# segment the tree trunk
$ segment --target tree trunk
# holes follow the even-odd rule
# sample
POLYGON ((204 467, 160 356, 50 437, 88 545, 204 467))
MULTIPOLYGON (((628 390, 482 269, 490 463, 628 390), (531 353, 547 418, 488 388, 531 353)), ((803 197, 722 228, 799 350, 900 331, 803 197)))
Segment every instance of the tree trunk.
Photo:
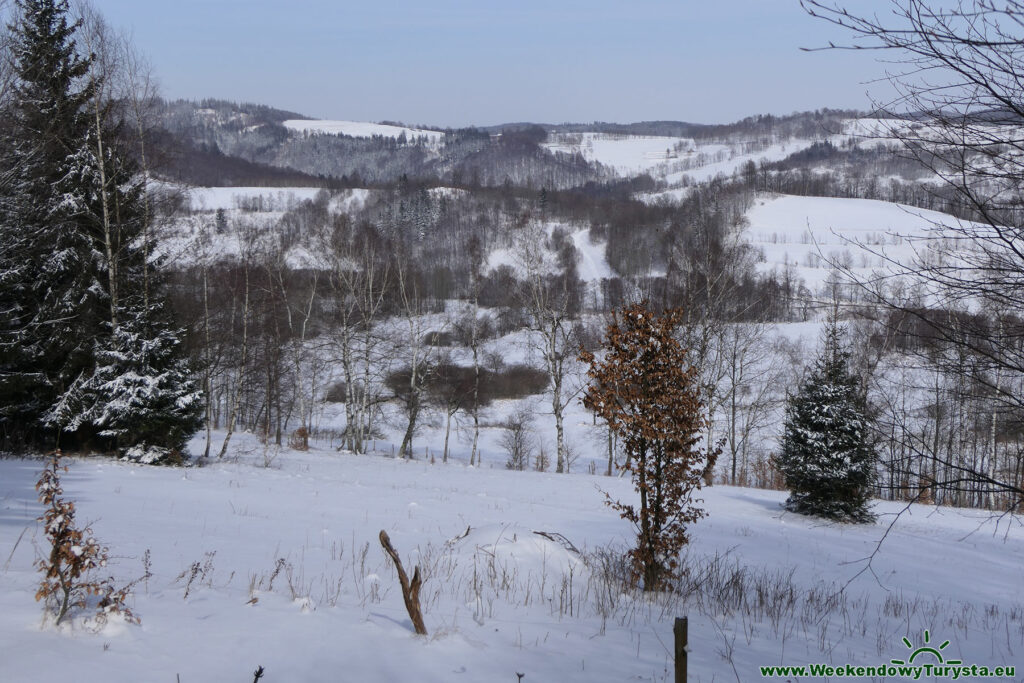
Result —
POLYGON ((449 410, 447 411, 446 426, 442 462, 447 464, 449 452, 449 440, 451 419, 453 415, 453 411, 449 410))
POLYGON ((612 476, 614 463, 614 432, 609 425, 607 432, 608 459, 606 476, 612 476))
POLYGON ((227 432, 218 456, 219 460, 226 455, 234 429, 239 407, 247 354, 247 340, 249 301, 249 277, 248 268, 245 268, 245 288, 243 310, 243 329, 241 354, 234 396, 228 420, 227 432))
POLYGON ((106 165, 104 157, 103 132, 99 99, 101 90, 98 90, 94 101, 94 119, 97 150, 97 160, 100 177, 100 193, 105 252, 109 285, 110 303, 109 301, 112 330, 116 332, 118 325, 118 313, 119 301, 118 292, 116 251, 113 242, 106 174, 106 165))
POLYGON ((208 269, 204 258, 203 273, 203 294, 204 316, 205 354, 206 358, 204 380, 207 401, 206 412, 206 437, 203 457, 209 459, 212 435, 211 431, 212 409, 212 367, 210 333, 210 321, 208 291, 208 269))
POLYGON ((472 467, 479 459, 478 445, 479 437, 479 395, 480 371, 478 353, 478 342, 476 338, 476 318, 474 318, 471 335, 471 343, 473 355, 474 378, 472 411, 473 425, 473 437, 471 453, 471 457, 469 463, 472 467))

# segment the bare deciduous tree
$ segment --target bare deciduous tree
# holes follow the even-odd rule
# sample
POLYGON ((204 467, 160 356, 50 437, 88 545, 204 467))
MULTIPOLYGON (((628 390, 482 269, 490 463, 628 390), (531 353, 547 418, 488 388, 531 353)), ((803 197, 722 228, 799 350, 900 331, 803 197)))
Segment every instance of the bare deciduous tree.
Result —
POLYGON ((330 282, 336 326, 334 335, 345 388, 346 428, 342 447, 355 453, 362 453, 372 430, 373 412, 377 404, 376 391, 381 365, 378 361, 378 352, 384 342, 376 328, 392 278, 391 263, 383 254, 384 247, 375 230, 367 225, 354 228, 345 221, 333 227, 326 236, 324 252, 331 261, 330 282))
MULTIPOLYGON (((818 49, 878 50, 893 65, 890 80, 897 95, 876 107, 891 118, 880 119, 878 135, 898 140, 904 153, 934 174, 952 198, 952 210, 969 221, 951 219, 937 225, 915 245, 917 256, 909 264, 887 259, 888 277, 859 282, 868 300, 889 312, 882 320, 894 335, 914 338, 913 350, 926 353, 945 346, 953 353, 932 355, 935 360, 969 358, 967 364, 947 363, 942 367, 979 398, 986 396, 996 405, 988 417, 1017 421, 1024 415, 1024 395, 1008 388, 1018 386, 1024 373, 1024 248, 1024 212, 1020 200, 1024 176, 1024 4, 1016 0, 968 0, 944 5, 917 0, 893 0, 889 14, 860 15, 837 4, 818 0, 800 0, 808 13, 851 31, 852 44, 818 49), (915 281, 925 296, 909 300, 887 284, 895 279, 915 281)), ((923 466, 930 463, 935 487, 1000 494, 1013 509, 1024 500, 1020 463, 1001 473, 961 457, 941 456, 914 440, 907 444, 915 457, 900 464, 914 480, 927 476, 923 466)))
POLYGON ((556 472, 562 473, 568 470, 564 423, 565 409, 581 388, 572 385, 577 354, 580 346, 577 336, 576 311, 579 284, 574 262, 557 264, 548 248, 545 230, 541 225, 532 225, 524 229, 525 233, 520 236, 517 257, 525 278, 521 294, 522 303, 527 311, 531 342, 541 358, 550 380, 551 404, 556 430, 556 472))

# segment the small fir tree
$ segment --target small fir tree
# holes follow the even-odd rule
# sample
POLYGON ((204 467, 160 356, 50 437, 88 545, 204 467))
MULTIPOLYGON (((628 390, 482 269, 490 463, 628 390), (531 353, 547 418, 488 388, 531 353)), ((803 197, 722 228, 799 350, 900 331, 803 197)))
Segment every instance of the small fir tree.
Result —
POLYGON ((701 436, 707 420, 696 369, 687 364, 687 353, 674 334, 682 315, 678 309, 655 315, 642 303, 625 307, 608 327, 604 342, 605 354, 599 361, 592 352, 582 351, 579 359, 588 364, 591 381, 583 396, 583 404, 607 421, 609 428, 620 436, 627 458, 624 469, 631 473, 639 498, 639 507, 608 499, 608 504, 637 527, 637 546, 630 553, 636 577, 642 579, 644 591, 664 589, 677 566, 679 552, 688 542, 687 527, 706 515, 692 495, 701 488, 704 468, 713 466, 719 449, 701 450, 701 436))
POLYGON ((860 381, 849 371, 849 353, 844 346, 840 328, 832 318, 825 327, 823 350, 796 394, 790 396, 786 410, 781 450, 776 463, 791 493, 785 507, 794 512, 844 521, 867 522, 873 519, 868 505, 877 459, 870 437, 870 425, 860 381))

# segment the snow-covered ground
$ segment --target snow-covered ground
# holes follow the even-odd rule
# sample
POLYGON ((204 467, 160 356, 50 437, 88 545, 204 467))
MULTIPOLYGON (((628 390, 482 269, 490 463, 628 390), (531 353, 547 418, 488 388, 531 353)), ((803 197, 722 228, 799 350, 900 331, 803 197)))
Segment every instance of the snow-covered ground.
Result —
MULTIPOLYGON (((318 188, 267 187, 212 187, 208 188, 178 188, 188 196, 191 210, 161 227, 156 253, 173 266, 183 267, 196 262, 239 259, 245 250, 264 247, 273 250, 279 242, 280 222, 287 211, 295 209, 301 202, 315 200, 323 191, 329 195, 328 210, 336 214, 353 213, 361 209, 376 190, 362 189, 326 190, 318 188), (218 225, 217 212, 223 212, 224 225, 218 225)), ((314 244, 300 242, 289 246, 284 256, 286 265, 293 268, 327 268, 331 265, 314 244)), ((433 192, 442 193, 448 188, 436 188, 433 192)))
POLYGON ((197 212, 246 208, 262 211, 285 211, 293 207, 300 201, 314 199, 322 189, 313 187, 209 187, 207 188, 189 188, 187 192, 192 210, 197 212))
POLYGON ((956 226, 958 220, 946 214, 877 200, 779 195, 760 196, 746 216, 749 224, 745 231, 746 239, 762 251, 766 260, 760 265, 763 270, 778 270, 789 265, 793 274, 803 279, 812 291, 817 291, 829 278, 831 271, 829 262, 838 262, 858 277, 867 278, 874 272, 891 271, 891 262, 908 265, 927 248, 925 237, 938 226, 956 226))
POLYGON ((246 681, 261 664, 269 681, 515 681, 519 672, 525 681, 671 681, 672 623, 676 616, 689 615, 690 681, 759 680, 758 665, 822 662, 875 665, 909 655, 902 637, 920 645, 926 628, 935 642, 951 641, 942 654, 970 663, 1022 665, 1024 533, 1015 519, 994 519, 984 512, 913 506, 897 518, 901 505, 880 502, 878 523, 864 526, 835 525, 782 512, 780 492, 714 486, 702 493, 709 516, 695 525, 686 561, 692 568, 693 594, 644 596, 607 581, 598 550, 626 547, 633 532, 604 502, 604 491, 627 501, 635 495, 626 479, 505 471, 499 463, 482 467, 340 454, 319 443, 308 454, 265 447, 250 435, 240 434, 230 460, 190 469, 153 468, 97 458, 71 461, 63 489, 113 557, 107 571, 122 583, 141 576, 148 560, 152 576, 136 585, 129 604, 142 620, 141 627, 110 623, 96 633, 80 620, 59 629, 42 621, 33 562, 44 550, 33 486, 41 461, 0 459, 0 612, 0 681, 246 681), (419 562, 425 573, 422 600, 429 637, 413 636, 395 576, 376 539, 383 528, 409 567, 419 562), (533 532, 561 533, 582 555, 533 532), (867 572, 865 561, 894 522, 867 572))
MULTIPOLYGON (((667 183, 670 188, 680 184, 686 179, 693 182, 702 182, 720 175, 732 175, 750 160, 755 163, 780 160, 813 144, 817 139, 793 138, 778 140, 771 144, 753 144, 738 140, 734 142, 698 143, 690 138, 655 136, 621 135, 591 132, 553 135, 543 146, 554 151, 582 154, 588 161, 597 162, 624 176, 646 173, 667 183)), ((660 193, 640 195, 642 200, 656 201, 660 193)))
POLYGON ((592 241, 589 228, 551 220, 541 226, 535 226, 528 232, 518 236, 510 246, 494 248, 489 252, 485 270, 490 271, 502 266, 511 266, 519 277, 525 277, 529 269, 527 261, 532 258, 541 260, 540 271, 554 273, 559 271, 555 254, 547 249, 536 249, 537 244, 550 237, 555 229, 559 228, 565 231, 576 249, 577 257, 578 276, 584 282, 596 287, 601 279, 617 277, 606 259, 606 241, 592 241))
POLYGON ((671 165, 668 172, 663 179, 671 185, 680 184, 687 176, 691 182, 704 182, 720 175, 731 176, 749 162, 759 164, 763 161, 776 161, 781 160, 794 153, 809 147, 818 140, 801 138, 793 138, 776 142, 763 148, 752 151, 744 151, 742 145, 707 145, 698 147, 696 157, 687 164, 678 163, 675 169, 671 165))
POLYGON ((624 135, 590 132, 555 135, 541 146, 554 151, 582 154, 586 160, 599 163, 625 175, 637 174, 650 171, 680 157, 689 155, 695 147, 693 140, 688 138, 653 136, 624 135))
POLYGON ((432 143, 438 143, 443 139, 444 133, 437 131, 411 128, 384 124, 337 120, 285 120, 282 125, 291 130, 301 132, 321 133, 359 137, 379 136, 397 138, 403 135, 411 142, 418 138, 425 137, 432 143))
POLYGON ((677 201, 686 194, 686 189, 680 187, 684 182, 697 183, 706 181, 720 175, 731 176, 746 164, 778 161, 827 138, 838 146, 851 139, 861 140, 865 144, 877 144, 876 140, 860 139, 870 127, 850 121, 844 131, 831 134, 824 130, 818 137, 799 138, 795 137, 753 141, 697 142, 691 138, 621 135, 591 132, 553 135, 543 146, 555 151, 582 154, 587 161, 597 162, 623 176, 646 173, 667 184, 668 189, 653 193, 641 193, 638 198, 644 201, 677 201))

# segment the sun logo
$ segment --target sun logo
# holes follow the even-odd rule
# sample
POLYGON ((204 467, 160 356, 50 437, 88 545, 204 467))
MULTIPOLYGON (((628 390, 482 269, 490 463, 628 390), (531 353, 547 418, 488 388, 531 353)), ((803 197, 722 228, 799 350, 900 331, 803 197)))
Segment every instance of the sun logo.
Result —
POLYGON ((960 660, 953 660, 945 661, 940 651, 950 645, 950 641, 947 640, 940 644, 937 649, 930 646, 930 630, 924 630, 924 646, 915 649, 911 641, 905 637, 902 639, 907 648, 912 651, 908 660, 892 659, 891 663, 900 665, 913 664, 916 656, 927 653, 935 656, 940 664, 958 665, 963 662, 960 660))

